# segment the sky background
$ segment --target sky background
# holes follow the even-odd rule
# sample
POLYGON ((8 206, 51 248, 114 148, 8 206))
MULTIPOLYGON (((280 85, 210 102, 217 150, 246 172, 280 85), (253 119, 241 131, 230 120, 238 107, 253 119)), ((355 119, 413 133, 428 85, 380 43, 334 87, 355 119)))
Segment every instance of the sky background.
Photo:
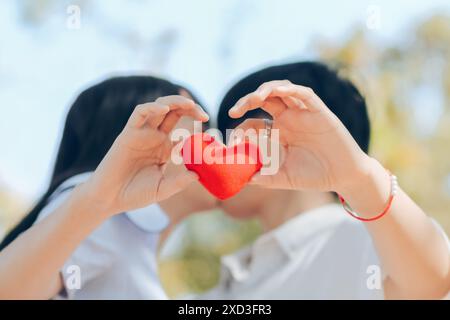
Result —
POLYGON ((214 116, 219 102, 228 88, 241 77, 257 68, 275 63, 315 58, 310 45, 317 39, 345 40, 355 27, 361 25, 371 29, 372 40, 383 44, 394 43, 407 37, 412 23, 423 20, 438 12, 450 12, 450 0, 342 1, 274 1, 265 0, 191 1, 7 1, 0 2, 0 178, 0 182, 29 200, 38 196, 47 185, 64 122, 65 115, 70 105, 81 90, 112 75, 149 74, 162 76, 191 88, 214 116), (73 13, 67 11, 73 3, 80 8, 80 28, 73 28, 73 13), (379 25, 373 28, 371 21, 374 8, 379 11, 379 25))

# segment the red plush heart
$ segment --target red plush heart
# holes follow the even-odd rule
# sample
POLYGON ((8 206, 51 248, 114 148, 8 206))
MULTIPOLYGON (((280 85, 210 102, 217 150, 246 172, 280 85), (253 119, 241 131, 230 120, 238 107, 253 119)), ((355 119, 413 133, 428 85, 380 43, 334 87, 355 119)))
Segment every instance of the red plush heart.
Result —
POLYGON ((186 168, 197 173, 202 184, 207 190, 219 199, 226 199, 238 193, 248 182, 253 175, 261 169, 262 165, 259 150, 257 146, 248 141, 229 147, 226 146, 209 135, 205 133, 191 135, 184 143, 181 152, 186 168))

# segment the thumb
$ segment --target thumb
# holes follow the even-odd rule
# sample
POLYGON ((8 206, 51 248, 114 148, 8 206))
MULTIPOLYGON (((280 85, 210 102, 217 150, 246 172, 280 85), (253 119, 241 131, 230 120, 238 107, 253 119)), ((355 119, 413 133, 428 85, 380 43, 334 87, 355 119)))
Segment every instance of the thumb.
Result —
POLYGON ((157 193, 157 202, 168 198, 184 189, 188 186, 194 181, 198 180, 198 175, 192 171, 184 170, 186 171, 179 172, 165 176, 163 176, 160 182, 159 187, 157 193))

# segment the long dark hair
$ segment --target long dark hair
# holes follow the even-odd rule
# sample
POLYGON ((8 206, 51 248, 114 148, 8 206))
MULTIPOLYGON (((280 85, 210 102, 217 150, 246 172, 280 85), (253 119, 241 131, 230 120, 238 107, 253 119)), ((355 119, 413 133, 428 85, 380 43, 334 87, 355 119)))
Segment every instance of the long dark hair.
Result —
POLYGON ((22 233, 33 225, 42 209, 46 206, 49 198, 62 182, 71 177, 78 174, 95 170, 125 125, 136 105, 152 101, 162 96, 179 94, 182 89, 186 90, 197 103, 199 103, 192 93, 180 86, 165 80, 148 76, 129 76, 112 78, 88 88, 79 95, 69 110, 50 182, 48 189, 33 208, 18 225, 9 232, 0 244, 0 252, 4 248, 22 233))

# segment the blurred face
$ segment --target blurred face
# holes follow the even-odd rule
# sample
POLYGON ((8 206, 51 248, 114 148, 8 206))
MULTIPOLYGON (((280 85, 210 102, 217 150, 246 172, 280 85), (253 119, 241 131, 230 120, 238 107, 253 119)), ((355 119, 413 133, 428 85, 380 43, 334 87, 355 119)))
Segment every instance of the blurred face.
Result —
MULTIPOLYGON (((272 189, 251 185, 246 185, 238 194, 228 199, 221 201, 220 205, 227 215, 239 219, 246 219, 257 218, 265 208, 267 206, 271 206, 280 199, 280 195, 286 193, 286 191, 272 189)), ((255 141, 253 142, 256 144, 259 142, 255 141)))
POLYGON ((221 200, 219 204, 226 214, 234 218, 241 219, 246 219, 257 218, 263 206, 269 203, 270 199, 274 199, 280 191, 271 189, 263 188, 256 186, 246 185, 239 193, 232 197, 228 199, 222 201, 221 200))

